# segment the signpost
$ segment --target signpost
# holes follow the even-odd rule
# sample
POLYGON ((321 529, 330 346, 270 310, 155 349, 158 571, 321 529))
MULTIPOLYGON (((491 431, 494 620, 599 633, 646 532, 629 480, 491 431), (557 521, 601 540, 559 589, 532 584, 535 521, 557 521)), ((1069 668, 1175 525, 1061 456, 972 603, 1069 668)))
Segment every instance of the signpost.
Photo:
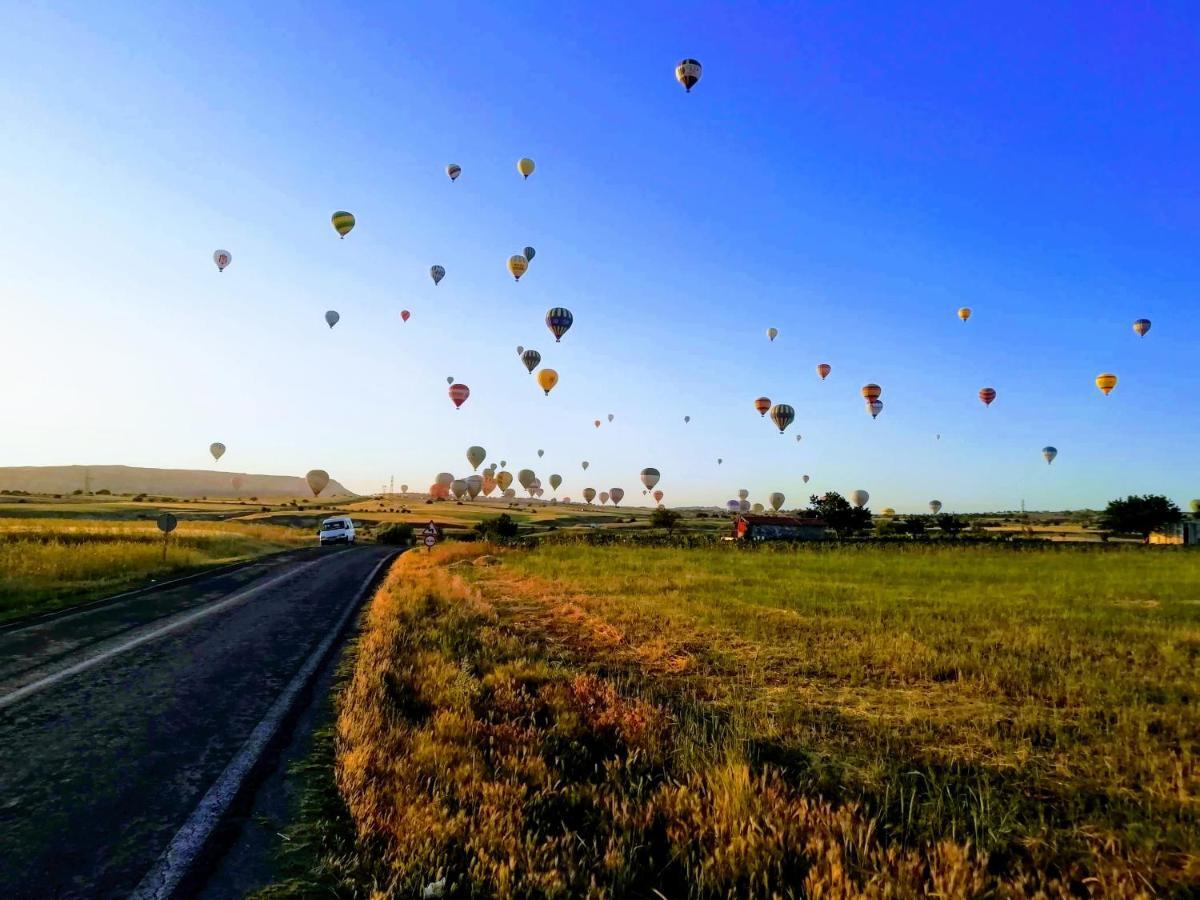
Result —
POLYGON ((425 546, 429 551, 437 543, 439 536, 439 532, 432 519, 422 531, 422 539, 425 546))
POLYGON ((177 526, 177 517, 168 512, 163 512, 157 518, 156 523, 164 538, 163 549, 163 561, 166 562, 167 546, 169 535, 177 526))

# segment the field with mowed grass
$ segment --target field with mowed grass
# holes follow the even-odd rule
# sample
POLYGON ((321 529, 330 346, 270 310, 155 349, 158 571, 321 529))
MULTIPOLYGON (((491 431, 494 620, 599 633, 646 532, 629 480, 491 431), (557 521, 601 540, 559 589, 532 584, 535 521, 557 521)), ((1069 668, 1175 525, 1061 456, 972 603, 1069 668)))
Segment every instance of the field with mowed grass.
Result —
POLYGON ((270 552, 314 543, 310 531, 271 525, 210 521, 181 521, 170 537, 164 561, 162 535, 153 521, 105 521, 76 518, 65 519, 0 517, 0 622, 30 614, 47 611, 146 584, 149 580, 184 574, 207 567, 238 561, 270 552))
POLYGON ((826 546, 684 549, 559 545, 507 551, 476 543, 402 556, 370 607, 352 675, 340 694, 327 791, 312 793, 290 854, 291 879, 269 890, 271 896, 315 890, 378 890, 410 897, 444 877, 446 896, 895 897, 1188 895, 1200 885, 1200 554, 1172 548, 1041 546, 826 546))

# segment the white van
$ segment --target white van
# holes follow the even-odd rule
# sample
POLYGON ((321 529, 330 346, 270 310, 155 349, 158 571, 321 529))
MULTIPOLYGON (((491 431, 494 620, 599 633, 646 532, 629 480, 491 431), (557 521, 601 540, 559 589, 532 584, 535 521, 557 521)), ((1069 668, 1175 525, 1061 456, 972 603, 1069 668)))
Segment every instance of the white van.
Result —
POLYGON ((335 516, 322 521, 319 532, 319 541, 322 546, 327 544, 342 543, 355 544, 355 528, 350 516, 335 516))

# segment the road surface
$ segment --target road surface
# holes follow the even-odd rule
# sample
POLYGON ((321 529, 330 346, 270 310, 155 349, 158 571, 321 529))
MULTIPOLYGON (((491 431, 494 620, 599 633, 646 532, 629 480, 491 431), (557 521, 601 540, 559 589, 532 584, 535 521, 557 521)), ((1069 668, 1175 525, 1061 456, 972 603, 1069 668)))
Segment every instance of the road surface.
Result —
POLYGON ((266 714, 336 624, 381 561, 394 551, 381 546, 341 549, 306 549, 220 574, 0 633, 0 897, 124 896, 137 887, 266 714))

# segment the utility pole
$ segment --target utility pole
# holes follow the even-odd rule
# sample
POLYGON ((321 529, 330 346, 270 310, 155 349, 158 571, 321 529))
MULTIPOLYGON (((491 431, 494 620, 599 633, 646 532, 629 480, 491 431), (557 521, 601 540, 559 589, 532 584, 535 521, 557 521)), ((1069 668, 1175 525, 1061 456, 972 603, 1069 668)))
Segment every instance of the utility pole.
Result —
POLYGON ((389 482, 389 494, 394 494, 394 475, 391 475, 389 482))

